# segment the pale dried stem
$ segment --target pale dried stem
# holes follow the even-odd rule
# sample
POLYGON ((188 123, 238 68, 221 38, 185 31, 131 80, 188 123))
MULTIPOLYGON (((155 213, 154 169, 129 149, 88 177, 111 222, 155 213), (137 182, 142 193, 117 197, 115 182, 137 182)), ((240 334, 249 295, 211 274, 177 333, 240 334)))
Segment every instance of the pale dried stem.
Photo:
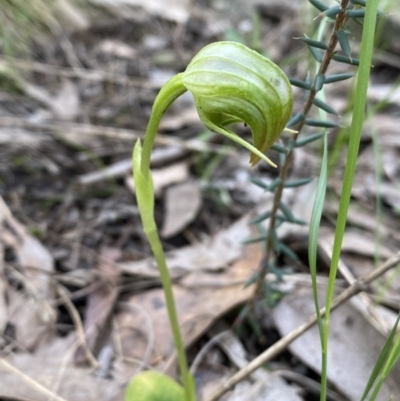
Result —
POLYGON ((57 291, 64 302, 65 306, 66 307, 75 326, 79 342, 85 353, 86 358, 90 363, 93 368, 98 368, 99 364, 90 349, 87 343, 85 331, 79 313, 69 297, 66 290, 63 286, 59 285, 57 287, 57 291))

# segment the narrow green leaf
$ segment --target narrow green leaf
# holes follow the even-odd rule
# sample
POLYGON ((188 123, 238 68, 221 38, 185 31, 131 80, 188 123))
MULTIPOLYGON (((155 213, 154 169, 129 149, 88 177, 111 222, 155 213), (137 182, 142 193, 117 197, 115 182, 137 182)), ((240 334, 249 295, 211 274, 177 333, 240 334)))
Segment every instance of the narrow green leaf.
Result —
POLYGON ((309 126, 317 127, 332 128, 339 127, 339 124, 336 123, 332 121, 323 121, 321 120, 308 118, 305 123, 309 126))
POLYGON ((344 73, 342 74, 337 74, 325 77, 325 82, 323 83, 327 84, 336 82, 349 79, 355 76, 355 74, 351 73, 344 73))
POLYGON ((261 180, 257 178, 252 178, 251 181, 252 183, 265 190, 266 191, 268 191, 273 192, 282 182, 281 178, 277 177, 269 184, 267 184, 261 180))
POLYGON ((290 210, 283 202, 279 202, 278 208, 279 206, 279 208, 282 212, 288 221, 293 221, 295 218, 291 211, 290 210))
POLYGON ((361 9, 356 9, 358 10, 347 10, 346 12, 346 16, 349 18, 364 18, 365 16, 365 10, 361 9))
POLYGON ((324 11, 323 14, 327 17, 332 18, 336 17, 336 16, 344 11, 340 6, 334 6, 324 11))
POLYGON ((375 387, 369 401, 375 401, 378 395, 382 385, 391 371, 398 361, 400 357, 400 338, 398 335, 392 347, 385 364, 383 367, 382 371, 375 387))
MULTIPOLYGON (((319 231, 320 224, 323 211, 323 207, 325 200, 327 181, 328 174, 327 173, 328 158, 327 139, 327 134, 324 134, 324 140, 323 155, 321 165, 320 175, 318 183, 313 207, 310 224, 309 233, 309 240, 308 253, 310 270, 312 282, 313 296, 317 318, 321 344, 321 348, 323 351, 324 337, 324 332, 323 321, 320 312, 320 308, 318 298, 317 273, 317 255, 319 231)), ((322 381, 321 386, 325 392, 326 389, 326 370, 327 366, 326 353, 322 352, 322 381)))
POLYGON ((282 242, 280 242, 279 247, 280 251, 285 255, 291 259, 295 261, 299 261, 299 259, 297 255, 292 249, 282 242))
MULTIPOLYGON (((308 98, 310 93, 310 90, 305 90, 304 95, 304 99, 306 102, 308 98)), ((311 78, 309 73, 308 73, 305 81, 310 85, 310 89, 311 87, 311 78)))
POLYGON ((287 127, 293 127, 305 118, 304 114, 302 113, 298 113, 293 117, 291 118, 287 124, 287 127))
POLYGON ((313 103, 314 105, 330 114, 337 115, 339 114, 330 106, 324 102, 320 99, 319 98, 315 98, 313 101, 313 103))
POLYGON ((263 181, 257 178, 251 178, 251 180, 250 181, 257 186, 265 190, 268 190, 269 186, 269 184, 267 184, 263 181))
POLYGON ((295 142, 294 147, 298 148, 306 145, 321 138, 324 134, 325 133, 318 133, 316 134, 310 135, 306 137, 299 139, 295 142))
POLYGON ((328 50, 328 46, 325 43, 311 39, 307 37, 300 37, 296 39, 298 39, 301 40, 309 46, 312 47, 324 50, 328 50))
POLYGON ((257 216, 250 221, 250 224, 258 224, 270 217, 271 213, 271 211, 267 211, 257 216))
POLYGON ((272 229, 270 232, 272 243, 273 248, 278 254, 280 251, 280 240, 279 240, 275 229, 272 229))
POLYGON ((304 225, 308 224, 304 221, 299 219, 293 218, 295 219, 290 220, 285 216, 281 214, 277 214, 276 218, 276 222, 277 221, 281 223, 287 222, 288 223, 299 225, 304 225))
POLYGON ((267 190, 271 192, 272 192, 282 183, 282 179, 278 177, 279 178, 274 179, 274 181, 269 185, 267 190))
MULTIPOLYGON (((245 282, 244 287, 245 288, 246 288, 253 284, 257 282, 259 275, 259 273, 255 272, 257 273, 252 274, 249 279, 245 282)), ((240 318, 242 312, 244 308, 243 308, 241 312, 239 312, 239 315, 237 319, 237 321, 239 317, 240 318)))
POLYGON ((283 166, 285 162, 286 158, 286 153, 279 153, 279 156, 280 166, 283 166))
POLYGON ((289 149, 287 149, 283 146, 279 144, 275 144, 273 145, 272 145, 270 149, 274 150, 279 153, 287 154, 288 150, 289 149))
POLYGON ((322 62, 323 56, 320 50, 319 50, 314 47, 308 45, 308 47, 311 53, 317 62, 318 61, 320 63, 322 62))
POLYGON ((363 394, 360 401, 364 401, 377 380, 378 376, 382 369, 387 359, 392 348, 393 343, 400 317, 400 314, 399 314, 393 327, 388 338, 385 343, 385 344, 377 360, 369 378, 367 383, 363 394))
POLYGON ((323 12, 329 9, 329 6, 325 5, 325 4, 318 0, 308 0, 312 5, 320 11, 323 12))
POLYGON ((350 59, 349 57, 341 55, 336 54, 332 57, 333 59, 334 60, 340 62, 357 66, 359 65, 359 59, 355 58, 350 59))
POLYGON ((335 34, 344 53, 350 58, 351 58, 351 49, 346 32, 343 30, 337 30, 335 33, 335 34))
POLYGON ((297 187, 305 185, 309 183, 314 180, 311 178, 303 178, 305 179, 301 179, 285 182, 284 187, 286 188, 290 188, 297 187))
POLYGON ((366 6, 366 0, 350 0, 351 3, 356 5, 360 5, 364 7, 366 6))
POLYGON ((265 235, 259 235, 261 236, 252 237, 248 239, 242 241, 242 244, 250 244, 259 242, 263 242, 267 240, 267 236, 265 235))
POLYGON ((315 80, 315 88, 316 92, 319 92, 322 88, 325 82, 325 76, 321 74, 317 74, 315 80))
POLYGON ((349 207, 357 162, 363 124, 365 116, 365 110, 367 99, 367 93, 374 45, 374 41, 376 22, 376 13, 379 0, 368 0, 366 9, 360 49, 360 66, 358 70, 358 77, 355 90, 354 103, 351 126, 349 131, 349 142, 343 181, 340 198, 338 215, 336 223, 335 235, 331 259, 329 274, 329 281, 325 304, 326 308, 324 323, 324 332, 323 351, 326 355, 328 351, 329 325, 330 321, 332 302, 334 294, 336 278, 341 252, 349 207))
POLYGON ((293 78, 289 78, 290 83, 294 86, 304 89, 308 90, 312 88, 311 87, 309 83, 293 78))

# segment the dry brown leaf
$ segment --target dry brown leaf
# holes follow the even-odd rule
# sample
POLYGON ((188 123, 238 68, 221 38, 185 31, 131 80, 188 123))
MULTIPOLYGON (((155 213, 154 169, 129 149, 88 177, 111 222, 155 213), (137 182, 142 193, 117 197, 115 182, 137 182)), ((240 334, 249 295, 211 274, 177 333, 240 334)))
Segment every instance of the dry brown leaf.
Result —
MULTIPOLYGON (((371 213, 371 211, 366 209, 358 203, 352 202, 350 205, 347 217, 348 225, 356 227, 370 232, 376 234, 378 229, 383 241, 390 240, 400 241, 400 233, 397 227, 396 221, 385 216, 380 216, 380 220, 381 224, 378 222, 376 213, 371 213)), ((324 206, 325 213, 333 214, 337 216, 339 204, 333 202, 327 201, 324 206)))
MULTIPOLYGON (((131 172, 132 168, 132 158, 121 160, 106 167, 100 170, 84 174, 77 177, 77 181, 81 184, 85 184, 86 185, 95 183, 111 177, 116 178, 123 177, 131 172)), ((157 148, 152 152, 151 159, 151 166, 159 167, 164 164, 179 159, 187 154, 188 150, 181 147, 170 146, 166 147, 157 148)), ((132 188, 132 183, 128 180, 132 180, 131 176, 127 180, 127 187, 132 188)))
POLYGON ((81 110, 81 104, 79 95, 79 91, 77 85, 70 80, 64 79, 61 87, 55 97, 51 99, 50 107, 55 117, 64 121, 74 121, 78 116, 81 110))
POLYGON ((180 110, 179 114, 175 114, 173 115, 169 114, 163 118, 159 126, 159 130, 167 130, 176 131, 180 129, 185 126, 190 126, 194 124, 199 122, 199 118, 197 110, 194 106, 183 110, 180 110))
MULTIPOLYGON (((346 252, 357 253, 366 256, 374 257, 377 250, 377 245, 376 240, 371 234, 361 231, 347 230, 344 235, 342 247, 342 252, 346 252)), ((395 249, 391 249, 391 247, 381 244, 379 246, 379 252, 382 257, 386 259, 393 255, 396 251, 395 249)), ((334 233, 329 230, 321 230, 320 239, 325 241, 332 246, 333 245, 334 233)))
POLYGON ((26 95, 44 105, 53 113, 54 117, 64 121, 74 121, 81 111, 81 105, 78 87, 71 80, 63 79, 61 88, 60 88, 56 96, 52 96, 46 89, 24 81, 23 84, 23 90, 26 95))
MULTIPOLYGON (((123 382, 115 380, 105 380, 94 376, 92 369, 73 366, 72 358, 78 344, 74 334, 64 338, 58 338, 47 342, 34 353, 18 353, 5 358, 9 363, 43 386, 67 400, 82 401, 109 401, 122 399, 123 382)), ((19 376, 7 371, 0 365, 0 397, 19 397, 37 401, 48 401, 49 397, 31 386, 28 382, 19 376)))
MULTIPOLYGON (((351 298, 350 301, 356 310, 360 312, 364 317, 377 331, 386 336, 388 336, 397 318, 397 313, 375 303, 368 294, 363 292, 351 298)), ((341 258, 338 263, 338 269, 349 285, 356 283, 356 278, 341 258)), ((332 256, 332 246, 326 243, 323 239, 319 239, 319 250, 326 254, 327 259, 331 260, 332 256)), ((367 273, 363 272, 363 276, 367 273)))
POLYGON ((0 227, 0 239, 6 247, 10 248, 14 251, 20 271, 10 266, 10 273, 23 285, 24 293, 16 291, 11 287, 7 289, 8 305, 8 312, 4 315, 15 326, 17 343, 23 349, 34 349, 56 318, 56 312, 50 303, 54 298, 54 293, 50 275, 53 273, 53 259, 47 249, 35 238, 30 235, 27 229, 14 218, 4 202, 0 197, 0 219, 2 223, 0 227))
MULTIPOLYGON (((167 253, 166 257, 167 265, 171 275, 175 278, 182 276, 190 272, 205 270, 216 270, 224 268, 237 259, 241 254, 243 246, 241 242, 251 236, 251 230, 249 224, 252 215, 248 214, 240 219, 229 227, 203 242, 189 246, 180 248, 174 251, 167 253)), ((122 272, 152 278, 160 276, 156 265, 154 259, 151 257, 142 260, 129 262, 122 262, 116 263, 122 272)))
POLYGON ((96 46, 95 51, 103 54, 109 57, 113 57, 129 59, 135 59, 138 54, 137 50, 131 46, 119 40, 111 39, 106 39, 100 43, 96 46))
POLYGON ((384 101, 390 104, 400 104, 400 92, 399 88, 394 88, 393 84, 371 84, 368 88, 368 98, 373 101, 377 102, 384 101))
MULTIPOLYGON (((230 267, 220 273, 209 273, 209 283, 202 285, 198 283, 196 273, 191 274, 179 285, 174 285, 174 294, 183 337, 186 347, 191 344, 208 329, 213 322, 226 312, 247 300, 254 290, 250 287, 243 289, 243 284, 251 275, 257 267, 261 256, 261 247, 257 245, 252 245, 245 248, 241 258, 230 267)), ((133 296, 128 299, 128 304, 134 305, 134 309, 125 309, 116 316, 116 320, 123 356, 137 362, 132 371, 132 375, 138 366, 142 363, 161 369, 166 366, 167 361, 174 355, 174 348, 169 324, 165 307, 164 295, 162 289, 155 289, 133 296)))
MULTIPOLYGON (((84 324, 84 328, 86 340, 86 345, 92 353, 96 353, 99 349, 100 342, 103 338, 105 333, 119 293, 117 286, 120 278, 120 272, 115 267, 114 262, 121 257, 121 251, 115 248, 108 248, 104 247, 100 254, 100 262, 98 268, 99 275, 102 277, 103 284, 88 295, 87 304, 85 309, 84 324)), ((75 355, 75 363, 82 364, 88 362, 86 349, 80 346, 75 355)))
MULTIPOLYGON (((229 395, 229 401, 241 401, 245 399, 264 401, 301 401, 302 399, 298 393, 298 389, 284 381, 280 376, 261 368, 256 370, 250 377, 254 383, 240 386, 236 386, 231 395, 229 395)), ((243 345, 231 330, 226 330, 217 342, 236 368, 241 369, 245 367, 249 362, 246 351, 243 345)), ((207 396, 204 393, 203 397, 207 396)))
POLYGON ((363 136, 370 139, 372 130, 378 133, 377 137, 381 146, 390 147, 400 147, 400 138, 398 134, 398 128, 400 123, 400 119, 388 114, 376 114, 373 119, 366 121, 365 128, 363 131, 363 136))
POLYGON ((168 187, 165 196, 165 214, 163 226, 161 232, 161 236, 164 238, 169 238, 181 232, 188 224, 192 222, 200 210, 202 202, 202 196, 199 184, 195 181, 187 181, 180 184, 168 187))
MULTIPOLYGON (((338 389, 351 400, 358 401, 361 396, 373 368, 385 342, 385 337, 376 331, 352 306, 345 304, 333 312, 331 316, 328 357, 328 380, 338 389)), ((277 328, 283 337, 305 321, 308 317, 314 313, 314 303, 311 291, 302 289, 287 296, 273 309, 273 315, 277 328)), ((315 326, 289 345, 289 350, 298 358, 315 371, 320 372, 321 364, 320 341, 317 327, 315 326)), ((382 387, 381 395, 377 398, 381 401, 390 399, 391 396, 400 394, 400 386, 394 378, 400 374, 400 366, 394 368, 393 373, 382 387)))

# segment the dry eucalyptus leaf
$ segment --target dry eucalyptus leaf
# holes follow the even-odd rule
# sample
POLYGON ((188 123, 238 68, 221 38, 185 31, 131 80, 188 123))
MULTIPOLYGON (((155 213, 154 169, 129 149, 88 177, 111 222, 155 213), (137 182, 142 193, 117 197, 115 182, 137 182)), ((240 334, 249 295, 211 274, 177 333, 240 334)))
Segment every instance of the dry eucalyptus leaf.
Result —
MULTIPOLYGON (((9 363, 26 375, 48 389, 67 400, 82 401, 114 401, 122 399, 123 381, 111 380, 105 380, 94 376, 92 368, 75 367, 72 361, 74 351, 77 345, 76 336, 73 334, 67 337, 55 339, 47 342, 34 353, 16 353, 6 358, 9 363)), ((7 371, 0 363, 0 398, 15 397, 38 401, 48 401, 49 397, 30 385, 27 381, 14 373, 7 371)))
MULTIPOLYGON (((328 358, 328 380, 347 397, 352 401, 359 401, 369 377, 386 340, 384 336, 377 332, 351 305, 346 304, 333 311, 331 317, 328 358)), ((314 313, 314 303, 311 291, 303 289, 286 296, 273 310, 273 315, 277 329, 283 337, 305 321, 314 313)), ((289 345, 290 352, 315 371, 320 372, 321 365, 320 342, 318 330, 315 326, 289 345)), ((397 366, 383 386, 378 400, 383 401, 389 400, 391 396, 400 394, 400 386, 396 378, 400 373, 400 366, 397 366)))
MULTIPOLYGON (((282 401, 300 401, 303 399, 298 395, 298 390, 293 386, 288 384, 283 378, 260 367, 251 375, 251 379, 256 382, 245 386, 236 386, 229 398, 229 401, 241 401, 244 399, 248 399, 256 401, 273 401, 277 400, 282 401)), ((231 330, 227 330, 223 334, 218 343, 230 360, 238 369, 242 369, 250 362, 247 356, 247 352, 241 342, 231 330)))
POLYGON ((241 401, 245 400, 260 401, 301 401, 304 399, 298 395, 298 391, 279 376, 275 375, 266 381, 258 381, 251 384, 247 382, 248 386, 242 386, 235 388, 227 401, 241 401))
POLYGON ((165 214, 164 223, 161 232, 161 236, 164 238, 169 238, 181 232, 188 224, 192 222, 200 210, 202 202, 202 197, 200 187, 196 181, 187 181, 180 184, 168 187, 165 196, 165 214))
POLYGON ((105 55, 109 57, 123 58, 128 59, 135 59, 138 54, 137 50, 131 46, 119 40, 107 39, 100 43, 96 47, 96 51, 105 55))
MULTIPOLYGON (((244 302, 251 296, 253 289, 249 287, 245 288, 243 286, 258 265, 261 255, 261 247, 257 244, 245 248, 241 258, 227 269, 219 273, 208 273, 209 277, 208 283, 203 279, 204 285, 199 284, 196 273, 189 274, 181 285, 174 285, 174 294, 183 338, 186 346, 190 345, 205 332, 216 319, 239 304, 244 302)), ((133 372, 143 364, 162 369, 174 352, 174 347, 162 289, 158 288, 130 297, 125 308, 116 317, 116 327, 118 327, 118 336, 121 344, 123 356, 137 362, 136 366, 132 366, 133 372)), ((206 273, 202 273, 203 278, 206 273)))
POLYGON ((74 121, 78 116, 81 110, 81 104, 79 95, 79 91, 77 85, 70 80, 64 79, 62 85, 55 97, 51 99, 50 108, 56 118, 66 121, 74 121))
POLYGON ((56 312, 49 302, 55 297, 51 280, 51 274, 54 268, 53 259, 48 250, 35 238, 30 235, 27 229, 14 218, 4 202, 2 198, 0 198, 0 235, 0 239, 6 247, 10 248, 14 251, 20 271, 11 266, 10 274, 21 283, 24 291, 17 291, 12 288, 7 289, 8 303, 8 312, 4 315, 15 326, 17 338, 20 344, 27 349, 34 348, 48 329, 48 325, 54 323, 56 316, 56 312))
MULTIPOLYGON (((224 268, 241 256, 243 245, 240 243, 251 236, 252 234, 249 222, 253 215, 248 214, 240 219, 229 227, 203 242, 177 249, 166 254, 167 265, 171 275, 175 278, 182 276, 190 272, 203 270, 204 271, 216 270, 224 268)), ((147 277, 159 277, 159 273, 153 257, 141 260, 129 262, 122 262, 116 263, 122 272, 147 277)))
MULTIPOLYGON (((391 249, 391 247, 381 244, 377 247, 376 239, 370 234, 362 231, 347 230, 344 235, 342 247, 342 252, 349 252, 356 253, 367 256, 374 257, 378 248, 382 257, 386 259, 393 255, 396 251, 395 249, 391 249)), ((334 233, 332 232, 327 233, 326 230, 321 230, 320 238, 322 239, 331 245, 333 245, 334 233)))
POLYGON ((170 130, 175 131, 180 129, 185 126, 189 126, 195 123, 199 123, 199 118, 198 113, 195 107, 187 108, 183 110, 180 110, 179 114, 173 115, 170 113, 163 118, 159 126, 159 130, 170 130))
MULTIPOLYGON (((103 247, 101 250, 97 272, 102 278, 102 284, 88 295, 84 318, 84 328, 86 340, 86 344, 92 353, 98 350, 105 333, 113 312, 119 292, 118 285, 120 281, 120 272, 115 267, 114 262, 121 257, 121 250, 114 248, 103 247)), ((85 348, 80 346, 75 354, 75 363, 82 364, 87 362, 87 353, 85 348)))

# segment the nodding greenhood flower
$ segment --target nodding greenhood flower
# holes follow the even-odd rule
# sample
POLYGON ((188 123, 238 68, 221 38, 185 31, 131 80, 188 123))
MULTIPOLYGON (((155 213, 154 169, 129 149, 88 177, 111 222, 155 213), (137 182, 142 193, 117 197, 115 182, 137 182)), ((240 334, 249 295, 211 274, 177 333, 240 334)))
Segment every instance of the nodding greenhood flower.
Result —
POLYGON ((264 154, 273 144, 284 129, 289 118, 293 102, 293 96, 291 86, 287 78, 278 66, 261 55, 240 44, 231 42, 217 42, 202 49, 193 59, 185 71, 171 78, 161 89, 154 103, 142 148, 140 140, 135 145, 133 156, 133 170, 137 200, 144 229, 156 259, 163 285, 170 322, 178 355, 179 365, 185 390, 185 400, 195 401, 194 380, 189 372, 172 293, 172 287, 161 243, 158 234, 154 216, 154 192, 150 169, 150 157, 160 121, 163 115, 175 99, 188 90, 192 93, 200 118, 207 128, 224 135, 251 151, 250 163, 253 166, 261 159, 275 166, 264 154), (249 143, 227 128, 227 125, 237 122, 244 122, 251 128, 253 136, 253 144, 249 143))
POLYGON ((160 91, 154 103, 151 117, 147 129, 143 149, 141 166, 143 171, 148 167, 150 160, 150 155, 159 123, 164 113, 175 99, 188 90, 192 93, 200 119, 209 130, 223 134, 252 152, 250 162, 253 167, 261 159, 274 166, 276 165, 265 156, 265 152, 272 146, 283 130, 290 116, 293 103, 293 94, 291 84, 282 70, 270 60, 241 44, 233 42, 216 42, 205 47, 194 57, 184 72, 176 75, 167 82, 160 91), (250 127, 253 137, 253 145, 249 143, 227 128, 228 124, 243 122, 250 127))
MULTIPOLYGON (((203 48, 193 59, 182 76, 182 83, 193 95, 199 115, 204 125, 212 131, 216 131, 230 137, 235 134, 225 128, 229 123, 244 122, 252 129, 254 147, 264 154, 273 144, 284 129, 286 124, 289 119, 293 104, 293 96, 291 84, 282 70, 270 60, 241 44, 233 42, 217 42, 203 48)), ((250 162, 253 167, 260 159, 259 155, 252 152, 250 162)))

